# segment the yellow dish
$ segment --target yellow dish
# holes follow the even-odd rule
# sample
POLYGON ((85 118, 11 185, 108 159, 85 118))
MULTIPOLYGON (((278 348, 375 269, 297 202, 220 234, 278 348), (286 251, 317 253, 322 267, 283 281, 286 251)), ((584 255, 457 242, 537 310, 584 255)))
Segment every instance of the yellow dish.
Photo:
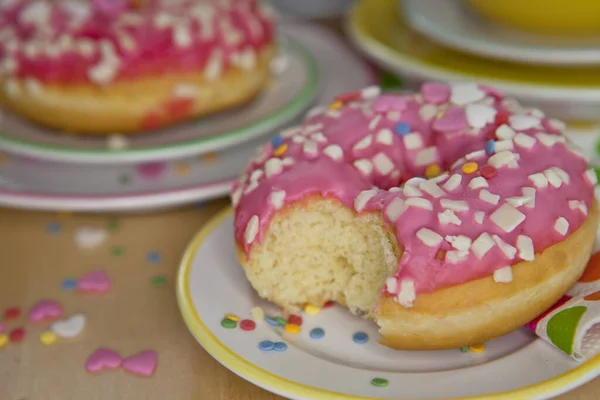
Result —
POLYGON ((491 21, 510 27, 538 34, 579 36, 600 34, 600 1, 594 0, 470 0, 464 1, 483 17, 491 21))

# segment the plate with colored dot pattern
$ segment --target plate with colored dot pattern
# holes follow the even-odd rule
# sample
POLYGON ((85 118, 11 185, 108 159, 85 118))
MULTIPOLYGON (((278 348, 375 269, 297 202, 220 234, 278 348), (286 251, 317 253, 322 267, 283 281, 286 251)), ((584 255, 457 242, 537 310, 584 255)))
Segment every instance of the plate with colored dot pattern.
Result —
POLYGON ((212 219, 193 239, 184 256, 178 273, 177 290, 179 306, 189 330, 203 348, 224 366, 243 378, 265 389, 290 399, 303 400, 373 399, 485 399, 538 399, 554 397, 578 386, 600 375, 600 355, 584 363, 576 362, 524 328, 490 342, 454 350, 421 352, 392 350, 379 344, 377 327, 373 323, 352 315, 343 307, 329 303, 323 308, 308 306, 298 315, 284 316, 277 307, 259 298, 246 279, 236 257, 232 210, 228 208, 212 219))

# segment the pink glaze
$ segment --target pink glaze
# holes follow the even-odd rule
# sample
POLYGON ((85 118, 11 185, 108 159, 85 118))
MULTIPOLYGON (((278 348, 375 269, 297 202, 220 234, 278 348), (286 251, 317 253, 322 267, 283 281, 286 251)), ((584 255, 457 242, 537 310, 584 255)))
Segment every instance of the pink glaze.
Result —
POLYGON ((26 78, 55 83, 89 82, 97 84, 107 84, 115 80, 158 74, 176 73, 201 70, 210 59, 219 59, 217 71, 232 65, 238 66, 252 64, 247 58, 252 58, 265 46, 273 42, 273 29, 268 13, 260 7, 258 0, 141 0, 144 5, 139 11, 132 8, 133 0, 60 1, 40 0, 12 0, 0 3, 0 76, 7 78, 26 78), (103 71, 94 73, 95 68, 103 71))
POLYGON ((498 282, 507 281, 506 269, 522 259, 531 260, 535 256, 526 245, 530 238, 536 254, 574 232, 586 219, 594 197, 595 176, 582 156, 562 135, 560 122, 543 117, 539 110, 522 108, 512 100, 506 100, 494 89, 472 84, 455 85, 426 84, 423 93, 412 95, 371 97, 378 93, 371 88, 364 90, 358 100, 351 100, 338 109, 334 106, 323 113, 310 117, 300 126, 286 131, 274 140, 275 146, 268 144, 250 164, 241 180, 233 187, 232 200, 235 207, 235 239, 249 257, 253 245, 261 242, 274 212, 283 206, 315 194, 332 197, 358 212, 381 212, 395 230, 398 241, 404 249, 394 281, 388 281, 384 294, 396 296, 401 304, 410 306, 415 293, 432 291, 494 274, 498 282), (488 180, 481 177, 480 170, 468 174, 462 171, 466 155, 480 167, 488 163, 497 167, 497 174, 488 180), (407 179, 424 176, 427 166, 437 164, 450 174, 427 180, 419 178, 410 180, 402 189, 396 188, 407 179), (538 173, 553 183, 534 182, 530 176, 538 173), (497 152, 487 154, 484 150, 491 137, 497 152), (332 145, 340 146, 344 156, 338 160, 338 152, 330 150, 332 145), (450 236, 464 235, 461 246, 450 236), (435 234, 423 236, 423 227, 435 234), (484 245, 488 233, 491 245, 484 245), (488 187, 477 187, 476 182, 481 182, 488 187), (460 176, 461 182, 452 185, 460 176), (498 209, 510 211, 507 215, 498 209))

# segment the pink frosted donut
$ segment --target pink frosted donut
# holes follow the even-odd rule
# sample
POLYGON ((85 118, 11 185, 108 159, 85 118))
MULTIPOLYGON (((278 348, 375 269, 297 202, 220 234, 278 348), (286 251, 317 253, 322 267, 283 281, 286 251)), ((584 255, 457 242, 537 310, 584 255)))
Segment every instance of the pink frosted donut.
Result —
POLYGON ((4 0, 0 5, 0 104, 29 119, 52 128, 85 133, 138 132, 231 107, 250 99, 263 88, 268 77, 268 65, 273 51, 274 35, 271 18, 258 0, 139 0, 100 0, 90 1, 68 0, 4 0))
POLYGON ((379 325, 382 344, 399 349, 445 349, 480 343, 515 330, 539 315, 565 294, 582 274, 595 242, 598 214, 594 193, 596 175, 580 152, 563 136, 563 123, 545 117, 541 110, 524 108, 492 88, 466 83, 451 85, 426 83, 419 93, 407 95, 380 94, 377 88, 341 95, 331 106, 311 112, 304 123, 281 133, 257 155, 231 193, 235 214, 235 237, 239 258, 249 280, 260 296, 292 312, 307 304, 319 306, 332 299, 345 305, 354 313, 373 319, 379 325))

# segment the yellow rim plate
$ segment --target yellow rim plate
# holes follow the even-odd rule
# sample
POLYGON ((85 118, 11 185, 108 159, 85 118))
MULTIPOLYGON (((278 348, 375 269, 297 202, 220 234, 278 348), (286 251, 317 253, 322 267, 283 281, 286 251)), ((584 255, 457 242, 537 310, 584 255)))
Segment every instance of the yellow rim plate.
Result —
MULTIPOLYGON (((260 354, 255 345, 265 336, 249 336, 263 329, 272 330, 267 324, 259 324, 255 332, 236 332, 220 328, 219 321, 224 315, 218 310, 208 319, 200 317, 220 306, 233 308, 231 304, 222 306, 221 302, 235 302, 231 295, 255 297, 246 282, 240 284, 241 279, 222 282, 215 281, 216 271, 231 270, 237 279, 242 276, 235 262, 234 243, 222 244, 232 232, 232 210, 228 208, 218 214, 204 226, 191 242, 180 265, 177 281, 177 294, 180 310, 191 333, 208 353, 223 365, 245 379, 268 390, 293 399, 337 400, 344 399, 376 399, 376 396, 350 395, 303 384, 286 376, 285 370, 290 364, 290 359, 281 358, 280 368, 263 368, 265 364, 284 354, 260 354), (210 265, 214 253, 221 253, 222 261, 233 265, 210 265), (232 349, 244 341, 252 344, 252 349, 237 352, 232 349), (222 294, 223 298, 214 298, 210 292, 212 287, 217 287, 213 293, 230 292, 222 294), (192 287, 199 282, 204 282, 204 291, 198 291, 199 287, 192 287), (209 273, 201 273, 202 269, 209 269, 209 273), (236 286, 232 293, 228 286, 236 286), (282 375, 274 374, 273 369, 282 375), (199 312, 199 306, 204 310, 199 312)), ((543 353, 540 360, 553 368, 560 364, 569 366, 570 370, 551 379, 518 389, 495 394, 459 398, 478 399, 522 399, 545 398, 566 392, 595 377, 600 367, 600 356, 578 366, 569 361, 566 357, 540 340, 535 340, 521 349, 524 354, 538 348, 534 354, 543 353)), ((477 380, 478 374, 490 378, 488 374, 490 366, 509 374, 516 369, 515 376, 533 374, 530 367, 511 364, 509 355, 483 364, 460 370, 461 375, 467 375, 473 379, 473 384, 485 388, 507 378, 477 380)), ((297 350, 292 337, 290 344, 290 349, 287 354, 295 355, 302 361, 318 359, 321 364, 320 374, 334 377, 337 369, 345 369, 345 373, 355 373, 357 368, 337 365, 309 354, 306 350, 297 350)), ((390 388, 394 392, 386 392, 385 399, 408 393, 403 387, 393 387, 394 381, 390 379, 390 388)), ((404 372, 404 378, 419 380, 422 373, 404 372)), ((431 380, 435 381, 451 371, 431 373, 431 380)), ((234 312, 243 317, 243 313, 250 310, 229 310, 224 312, 234 312)), ((384 393, 383 388, 373 388, 374 393, 384 393)), ((408 352, 395 359, 399 363, 408 352)), ((438 381, 448 383, 448 378, 442 378, 438 381)), ((304 326, 310 323, 305 316, 304 326)), ((346 384, 338 375, 338 382, 346 384)), ((440 393, 449 393, 442 388, 440 393)))

